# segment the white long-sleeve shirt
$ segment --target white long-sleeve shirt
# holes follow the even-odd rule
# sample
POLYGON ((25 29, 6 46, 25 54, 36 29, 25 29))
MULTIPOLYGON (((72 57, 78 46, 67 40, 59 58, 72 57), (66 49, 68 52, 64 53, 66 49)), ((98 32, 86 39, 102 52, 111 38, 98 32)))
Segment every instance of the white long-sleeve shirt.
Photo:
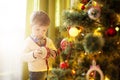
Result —
MULTIPOLYGON (((28 63, 28 67, 29 71, 35 72, 42 71, 46 71, 47 69, 47 67, 45 57, 47 56, 47 52, 45 52, 41 54, 41 58, 34 58, 33 55, 33 51, 34 51, 40 47, 40 46, 37 45, 31 38, 32 37, 28 37, 25 41, 24 46, 22 58, 22 60, 28 63)), ((56 49, 51 39, 50 39, 46 37, 46 47, 50 48, 48 49, 56 50, 56 49)), ((50 57, 48 60, 49 68, 50 70, 52 68, 52 64, 51 63, 53 60, 54 59, 50 57)))

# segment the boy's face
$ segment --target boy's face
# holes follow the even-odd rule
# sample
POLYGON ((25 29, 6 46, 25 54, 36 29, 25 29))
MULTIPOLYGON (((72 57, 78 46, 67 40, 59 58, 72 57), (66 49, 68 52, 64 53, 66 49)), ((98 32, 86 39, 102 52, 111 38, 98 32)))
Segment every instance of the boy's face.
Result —
POLYGON ((44 38, 48 29, 48 26, 41 26, 38 24, 36 24, 32 26, 32 33, 35 37, 40 38, 44 38))

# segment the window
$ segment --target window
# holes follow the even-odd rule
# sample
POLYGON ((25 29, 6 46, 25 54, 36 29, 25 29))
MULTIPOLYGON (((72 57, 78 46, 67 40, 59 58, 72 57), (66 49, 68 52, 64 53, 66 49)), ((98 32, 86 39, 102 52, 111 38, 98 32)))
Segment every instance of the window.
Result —
POLYGON ((20 56, 19 58, 20 54, 21 44, 24 39, 24 35, 25 23, 26 7, 26 0, 1 0, 0 3, 0 56, 1 54, 0 59, 0 80, 20 80, 19 75, 20 77, 20 67, 21 67, 19 63, 20 61, 20 56))

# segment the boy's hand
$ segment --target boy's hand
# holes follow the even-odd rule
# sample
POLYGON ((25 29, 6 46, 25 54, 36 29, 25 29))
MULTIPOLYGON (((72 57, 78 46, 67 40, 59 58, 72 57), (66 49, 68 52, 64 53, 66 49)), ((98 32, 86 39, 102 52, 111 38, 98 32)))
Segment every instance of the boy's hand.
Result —
POLYGON ((47 58, 51 57, 55 58, 56 56, 56 51, 51 49, 47 47, 46 48, 48 53, 47 54, 47 58))
POLYGON ((39 48, 34 51, 34 57, 37 58, 41 57, 41 55, 46 53, 47 55, 47 50, 43 47, 39 48))
POLYGON ((56 56, 56 51, 54 50, 50 50, 50 55, 55 58, 56 56))

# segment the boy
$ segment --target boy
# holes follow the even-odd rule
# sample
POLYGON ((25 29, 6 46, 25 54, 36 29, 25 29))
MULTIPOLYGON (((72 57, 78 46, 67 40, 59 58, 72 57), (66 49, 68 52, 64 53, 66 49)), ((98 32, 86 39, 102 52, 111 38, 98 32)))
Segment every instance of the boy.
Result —
POLYGON ((48 59, 51 57, 55 58, 56 56, 56 49, 52 41, 52 40, 47 37, 46 38, 46 33, 50 24, 50 20, 47 14, 43 11, 35 11, 31 16, 31 20, 30 18, 31 22, 30 21, 31 29, 31 35, 25 40, 25 44, 23 52, 24 53, 22 57, 24 61, 26 61, 28 64, 29 74, 30 80, 45 80, 45 74, 51 66, 49 65, 50 61, 48 59))

